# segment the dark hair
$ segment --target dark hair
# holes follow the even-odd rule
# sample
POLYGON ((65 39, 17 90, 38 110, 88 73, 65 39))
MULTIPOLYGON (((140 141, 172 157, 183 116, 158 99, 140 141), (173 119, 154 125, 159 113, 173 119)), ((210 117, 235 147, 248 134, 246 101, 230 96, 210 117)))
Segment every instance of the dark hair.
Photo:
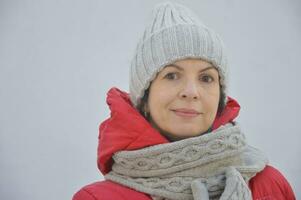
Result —
MULTIPOLYGON (((148 121, 149 117, 148 115, 146 116, 144 112, 144 108, 146 104, 148 101, 149 94, 149 90, 150 86, 147 90, 145 90, 144 96, 141 98, 140 102, 137 107, 138 110, 140 114, 146 118, 148 121)), ((223 89, 222 88, 221 84, 220 86, 220 95, 218 108, 217 115, 219 116, 222 112, 225 106, 225 104, 224 100, 226 97, 226 96, 223 89)))
POLYGON ((139 104, 138 104, 137 108, 140 114, 146 118, 148 121, 148 116, 145 115, 144 108, 148 101, 149 94, 149 90, 150 86, 146 91, 145 89, 144 95, 141 99, 139 104))
POLYGON ((227 98, 225 93, 221 85, 220 87, 220 95, 218 108, 217 115, 220 116, 226 104, 226 102, 224 100, 227 98))

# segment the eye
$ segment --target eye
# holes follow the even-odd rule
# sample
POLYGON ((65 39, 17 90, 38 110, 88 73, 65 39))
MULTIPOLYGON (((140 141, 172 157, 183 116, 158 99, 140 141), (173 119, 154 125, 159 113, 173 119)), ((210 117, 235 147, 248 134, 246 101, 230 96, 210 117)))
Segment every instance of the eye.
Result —
POLYGON ((201 81, 208 83, 215 81, 214 80, 212 76, 205 74, 206 75, 202 75, 200 79, 201 79, 201 81))
POLYGON ((169 73, 167 73, 164 78, 166 78, 170 80, 174 80, 179 78, 177 77, 179 77, 177 73, 171 72, 169 73))

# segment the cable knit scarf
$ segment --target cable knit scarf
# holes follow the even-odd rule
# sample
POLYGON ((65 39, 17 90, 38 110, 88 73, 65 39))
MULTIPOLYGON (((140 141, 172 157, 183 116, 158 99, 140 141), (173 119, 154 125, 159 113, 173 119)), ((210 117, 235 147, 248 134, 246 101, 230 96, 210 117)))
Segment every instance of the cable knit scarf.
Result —
POLYGON ((237 123, 229 123, 205 135, 194 137, 171 143, 157 145, 133 151, 124 151, 118 152, 113 156, 114 162, 111 172, 106 175, 105 178, 145 193, 149 194, 154 199, 189 200, 207 200, 211 199, 232 200, 252 200, 251 192, 248 187, 248 181, 265 167, 267 163, 267 158, 258 150, 246 144, 246 140, 237 123))

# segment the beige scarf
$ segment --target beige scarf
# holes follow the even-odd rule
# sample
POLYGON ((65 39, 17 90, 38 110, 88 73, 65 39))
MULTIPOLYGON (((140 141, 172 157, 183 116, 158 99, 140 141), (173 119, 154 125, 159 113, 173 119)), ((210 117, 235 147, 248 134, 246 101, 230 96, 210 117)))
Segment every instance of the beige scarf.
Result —
POLYGON ((114 162, 111 172, 106 175, 105 178, 145 193, 149 194, 154 199, 189 200, 207 200, 211 199, 232 200, 252 200, 251 192, 248 187, 248 181, 259 172, 263 170, 268 161, 264 155, 258 150, 246 144, 246 140, 237 123, 229 123, 207 134, 170 143, 156 145, 133 151, 124 151, 118 152, 113 156, 114 162))

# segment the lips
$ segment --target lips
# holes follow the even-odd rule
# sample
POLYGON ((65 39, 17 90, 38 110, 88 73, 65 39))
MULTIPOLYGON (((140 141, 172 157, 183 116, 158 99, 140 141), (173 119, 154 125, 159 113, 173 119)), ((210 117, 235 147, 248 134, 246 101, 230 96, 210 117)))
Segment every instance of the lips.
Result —
POLYGON ((172 111, 177 115, 183 117, 190 118, 199 116, 199 115, 203 113, 197 111, 197 110, 185 108, 180 108, 178 109, 173 109, 172 111))

